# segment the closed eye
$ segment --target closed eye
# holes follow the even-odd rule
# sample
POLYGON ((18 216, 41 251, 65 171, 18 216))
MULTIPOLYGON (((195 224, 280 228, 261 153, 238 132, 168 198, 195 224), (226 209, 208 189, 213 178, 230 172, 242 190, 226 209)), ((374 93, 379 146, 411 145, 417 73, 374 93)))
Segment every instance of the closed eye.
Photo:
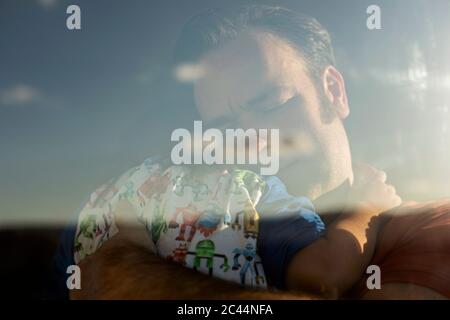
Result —
POLYGON ((298 95, 295 95, 290 98, 286 100, 286 101, 279 105, 273 106, 268 106, 263 108, 259 108, 257 111, 261 112, 259 113, 268 114, 273 113, 281 110, 292 105, 293 101, 294 103, 298 97, 298 95))

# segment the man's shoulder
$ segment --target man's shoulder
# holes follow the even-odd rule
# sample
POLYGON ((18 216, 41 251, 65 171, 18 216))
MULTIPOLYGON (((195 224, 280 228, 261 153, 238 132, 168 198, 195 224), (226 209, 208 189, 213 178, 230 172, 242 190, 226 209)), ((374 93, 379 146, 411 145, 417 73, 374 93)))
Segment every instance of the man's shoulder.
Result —
POLYGON ((399 206, 389 210, 383 213, 384 215, 393 216, 405 215, 414 214, 433 211, 450 211, 450 198, 442 198, 437 200, 417 201, 405 201, 399 206))
POLYGON ((450 227, 450 198, 444 198, 444 199, 424 201, 423 202, 411 201, 405 202, 401 205, 382 214, 383 221, 382 219, 383 232, 393 231, 396 234, 401 234, 404 232, 411 232, 412 230, 427 229, 446 225, 446 228, 450 227))

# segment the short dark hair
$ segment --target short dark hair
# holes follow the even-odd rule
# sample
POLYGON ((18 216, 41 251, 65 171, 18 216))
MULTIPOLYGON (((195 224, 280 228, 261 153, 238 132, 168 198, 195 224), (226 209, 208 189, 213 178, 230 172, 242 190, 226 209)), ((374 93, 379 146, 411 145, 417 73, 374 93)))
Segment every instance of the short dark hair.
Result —
POLYGON ((249 5, 229 10, 217 9, 211 9, 193 17, 184 27, 177 43, 174 57, 175 63, 192 62, 196 61, 209 51, 222 45, 228 41, 234 39, 241 33, 251 28, 260 29, 281 37, 298 49, 307 63, 310 74, 318 80, 326 66, 335 64, 335 59, 331 42, 331 38, 327 30, 315 19, 306 15, 285 8, 261 5, 249 5))

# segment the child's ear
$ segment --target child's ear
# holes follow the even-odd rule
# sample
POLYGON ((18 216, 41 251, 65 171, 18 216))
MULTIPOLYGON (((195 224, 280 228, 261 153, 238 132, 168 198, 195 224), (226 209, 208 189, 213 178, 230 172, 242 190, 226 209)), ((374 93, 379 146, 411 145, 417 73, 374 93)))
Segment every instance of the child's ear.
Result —
POLYGON ((329 65, 329 66, 325 68, 323 75, 323 85, 325 94, 330 102, 335 106, 339 118, 343 120, 347 117, 349 113, 349 109, 347 96, 345 87, 345 83, 343 77, 339 71, 333 66, 329 65))

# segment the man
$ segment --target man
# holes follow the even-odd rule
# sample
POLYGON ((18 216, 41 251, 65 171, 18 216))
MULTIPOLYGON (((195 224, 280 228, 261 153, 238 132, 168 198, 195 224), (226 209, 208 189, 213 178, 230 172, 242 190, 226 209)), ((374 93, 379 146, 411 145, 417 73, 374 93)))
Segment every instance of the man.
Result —
MULTIPOLYGON (((320 211, 338 212, 347 198, 348 186, 359 180, 372 179, 386 180, 386 175, 367 165, 353 165, 343 121, 350 113, 343 77, 336 68, 329 35, 316 20, 285 9, 251 5, 231 14, 209 11, 193 19, 184 30, 177 48, 176 64, 193 64, 201 71, 192 86, 195 103, 203 120, 215 127, 268 128, 280 128, 281 147, 279 176, 293 195, 305 195, 318 202, 320 211)), ((265 292, 239 289, 232 284, 222 282, 163 261, 147 252, 149 239, 144 227, 137 223, 132 226, 121 224, 129 215, 130 209, 124 204, 116 213, 120 232, 101 247, 98 251, 81 262, 83 290, 70 292, 73 298, 309 298, 321 293, 316 291, 311 294, 295 292, 265 292)), ((400 208, 382 215, 375 254, 369 263, 380 266, 382 274, 382 289, 367 292, 363 275, 359 284, 346 294, 351 297, 378 298, 450 298, 450 206, 447 202, 419 205, 405 204, 400 208)), ((357 257, 364 249, 365 235, 361 234, 359 239, 349 238, 345 245, 354 246, 353 257, 357 257)), ((338 258, 330 270, 345 268, 346 261, 338 258)), ((340 220, 340 215, 332 214, 323 217, 326 223, 340 220)), ((285 283, 289 284, 290 276, 288 270, 285 283)), ((368 229, 372 226, 365 220, 368 229)))

